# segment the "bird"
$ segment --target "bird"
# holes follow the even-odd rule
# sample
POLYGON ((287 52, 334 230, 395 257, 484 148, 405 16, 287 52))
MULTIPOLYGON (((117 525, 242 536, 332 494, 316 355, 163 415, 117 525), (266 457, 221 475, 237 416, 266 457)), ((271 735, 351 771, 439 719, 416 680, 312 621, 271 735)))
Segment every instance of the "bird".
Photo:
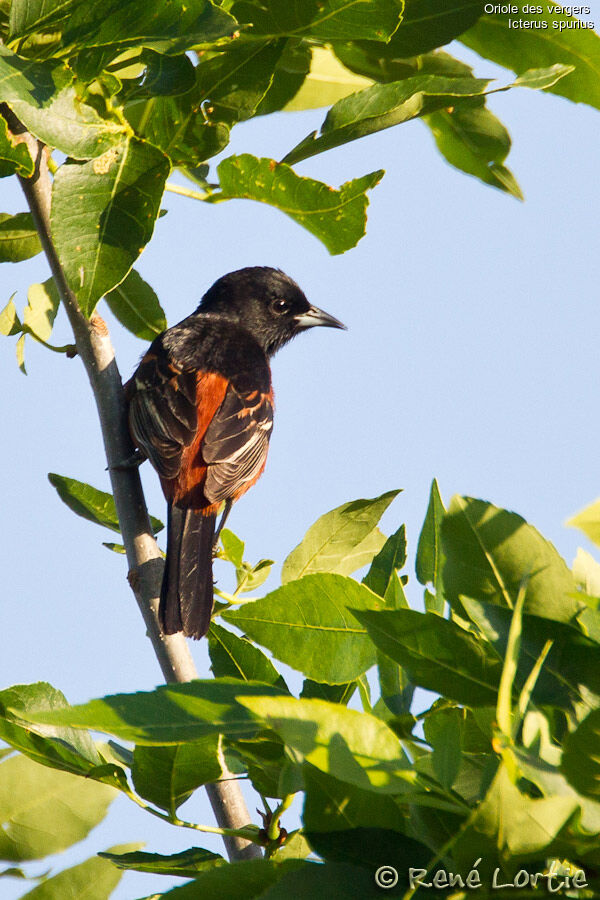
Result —
POLYGON ((212 562, 218 537, 233 503, 254 485, 264 470, 273 424, 274 400, 269 361, 276 351, 301 332, 317 326, 346 329, 340 320, 311 304, 295 281, 281 270, 265 266, 253 266, 236 270, 219 278, 204 295, 194 313, 162 332, 151 344, 125 388, 130 433, 136 449, 136 464, 148 459, 157 472, 168 505, 166 559, 160 595, 159 620, 163 635, 179 633, 196 640, 209 630, 214 600, 212 562), (224 509, 218 529, 216 523, 220 509, 224 509))

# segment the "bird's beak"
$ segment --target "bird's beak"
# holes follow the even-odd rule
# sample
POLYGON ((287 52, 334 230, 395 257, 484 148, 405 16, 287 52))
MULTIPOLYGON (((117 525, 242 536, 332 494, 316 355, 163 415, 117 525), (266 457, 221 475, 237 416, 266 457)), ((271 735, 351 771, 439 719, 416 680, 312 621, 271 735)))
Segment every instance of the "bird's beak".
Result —
POLYGON ((306 312, 296 315, 295 320, 299 328, 304 329, 310 328, 316 326, 332 327, 347 330, 346 326, 339 320, 326 312, 312 305, 306 312))

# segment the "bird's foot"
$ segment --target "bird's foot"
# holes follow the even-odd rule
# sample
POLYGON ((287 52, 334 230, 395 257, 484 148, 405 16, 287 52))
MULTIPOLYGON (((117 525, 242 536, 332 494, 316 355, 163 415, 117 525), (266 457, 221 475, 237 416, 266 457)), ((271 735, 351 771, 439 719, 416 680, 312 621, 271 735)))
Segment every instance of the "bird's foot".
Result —
POLYGON ((113 465, 107 467, 107 470, 126 471, 130 469, 139 467, 147 458, 139 449, 136 449, 129 457, 113 465))

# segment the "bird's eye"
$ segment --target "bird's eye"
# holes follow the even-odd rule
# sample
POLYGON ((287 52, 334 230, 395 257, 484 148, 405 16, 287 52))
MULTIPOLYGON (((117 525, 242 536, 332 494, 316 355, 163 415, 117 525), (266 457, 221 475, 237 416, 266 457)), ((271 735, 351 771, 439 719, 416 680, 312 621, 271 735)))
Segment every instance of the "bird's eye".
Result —
POLYGON ((282 314, 287 312, 290 308, 290 302, 285 299, 278 298, 273 301, 271 305, 272 310, 277 314, 282 314))

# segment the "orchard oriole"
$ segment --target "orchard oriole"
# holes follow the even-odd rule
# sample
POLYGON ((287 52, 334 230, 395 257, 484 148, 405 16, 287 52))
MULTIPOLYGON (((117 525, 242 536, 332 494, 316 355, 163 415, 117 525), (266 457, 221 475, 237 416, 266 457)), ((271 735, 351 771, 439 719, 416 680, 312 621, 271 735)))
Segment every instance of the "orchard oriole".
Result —
POLYGON ((269 358, 296 334, 314 326, 345 327, 339 320, 310 304, 299 286, 280 270, 267 267, 251 267, 229 273, 212 284, 194 313, 157 336, 126 386, 130 431, 141 460, 148 458, 158 473, 168 505, 167 554, 159 607, 160 624, 165 635, 182 631, 187 637, 200 638, 208 631, 213 605, 212 557, 217 535, 215 518, 224 501, 225 509, 219 530, 231 505, 258 480, 264 469, 273 422, 273 397, 269 358))

